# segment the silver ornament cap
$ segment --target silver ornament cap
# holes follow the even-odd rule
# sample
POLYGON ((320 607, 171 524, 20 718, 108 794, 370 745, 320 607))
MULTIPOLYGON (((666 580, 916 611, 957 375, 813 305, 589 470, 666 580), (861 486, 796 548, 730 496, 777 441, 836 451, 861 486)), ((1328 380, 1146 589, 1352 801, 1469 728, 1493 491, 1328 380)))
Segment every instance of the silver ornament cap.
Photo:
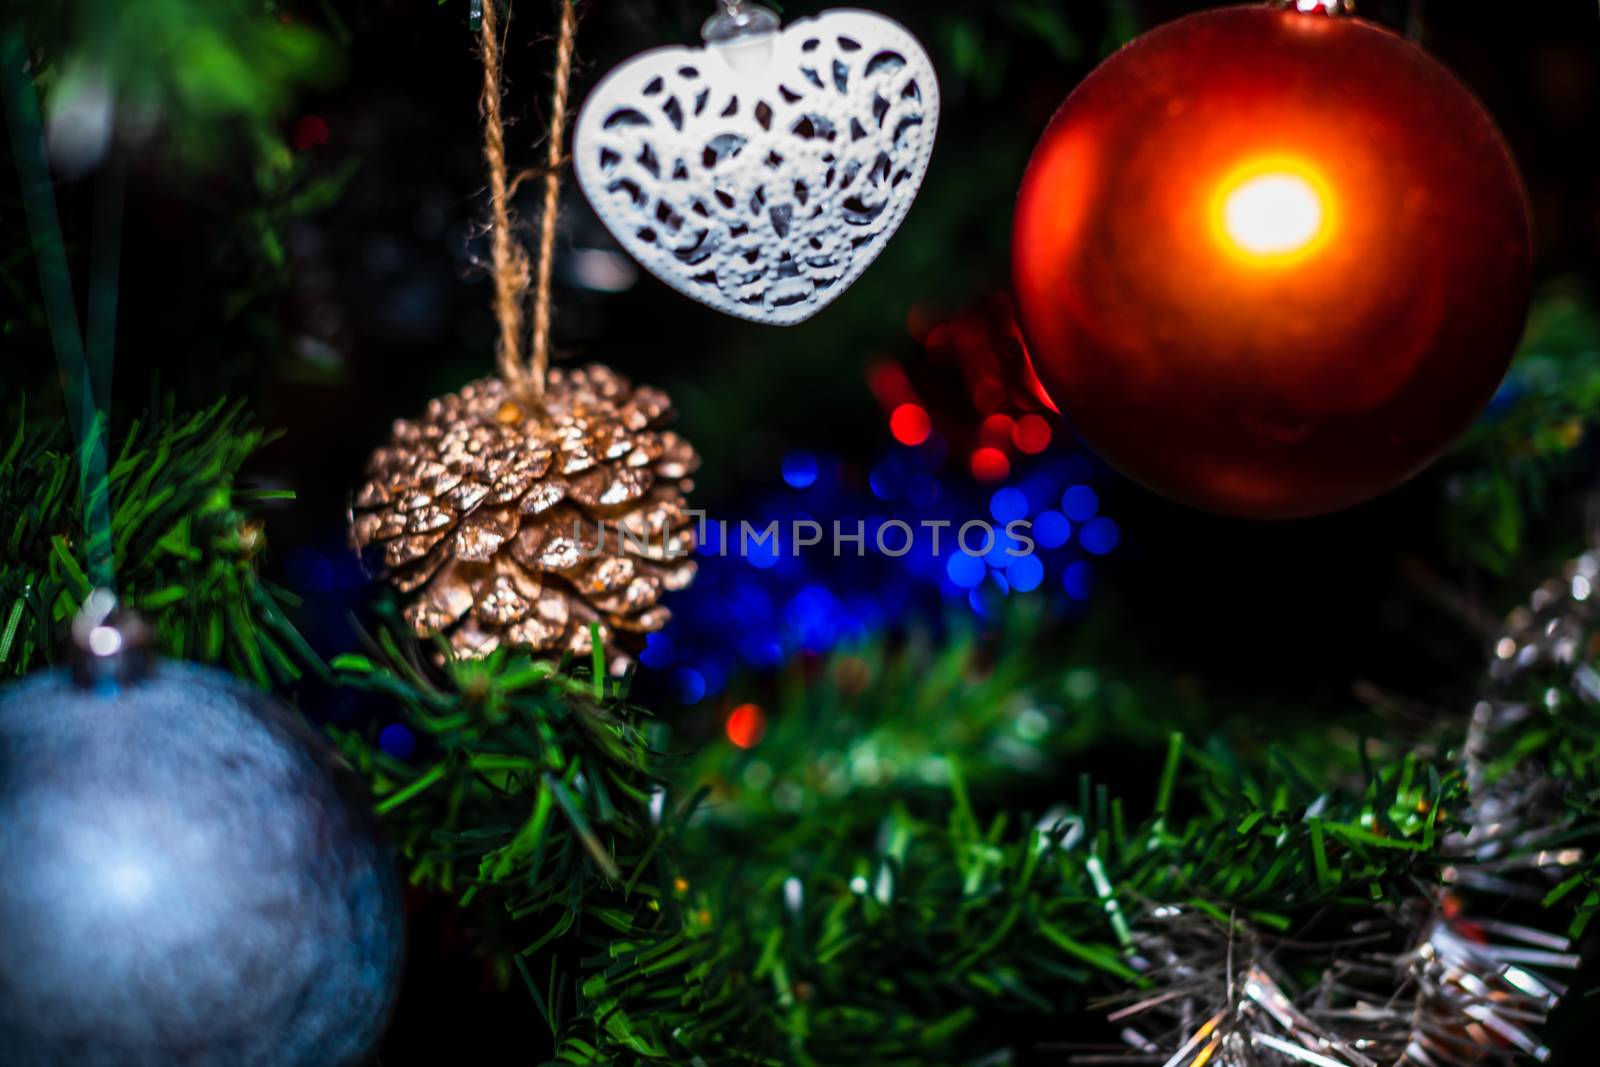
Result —
POLYGON ((90 593, 71 625, 69 661, 74 682, 81 688, 98 690, 136 683, 148 677, 151 667, 151 631, 138 615, 120 610, 116 595, 107 589, 99 588, 90 593))

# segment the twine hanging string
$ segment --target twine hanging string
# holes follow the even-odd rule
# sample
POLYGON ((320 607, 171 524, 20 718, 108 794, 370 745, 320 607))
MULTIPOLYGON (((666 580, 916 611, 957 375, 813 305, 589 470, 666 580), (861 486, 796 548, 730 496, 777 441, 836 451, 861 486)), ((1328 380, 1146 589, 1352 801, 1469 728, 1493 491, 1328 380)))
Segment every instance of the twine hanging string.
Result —
POLYGON ((560 190, 560 173, 564 158, 570 75, 574 58, 577 19, 573 0, 562 0, 560 26, 553 80, 553 96, 537 265, 537 283, 533 313, 534 317, 529 372, 535 396, 542 396, 547 376, 550 348, 552 280, 560 190))
POLYGON ((570 77, 575 49, 577 18, 573 0, 562 0, 546 170, 544 174, 544 199, 539 237, 530 357, 525 365, 522 356, 523 302, 531 281, 527 255, 512 236, 513 220, 509 201, 516 185, 508 180, 501 102, 503 40, 499 31, 496 0, 486 0, 481 25, 484 72, 482 107, 484 118, 485 157, 489 167, 492 219, 491 250, 495 287, 495 311, 500 326, 499 373, 513 390, 537 400, 543 397, 549 366, 554 253, 560 194, 560 171, 564 161, 570 77))
POLYGON ((513 389, 523 387, 526 373, 521 357, 522 303, 528 284, 528 264, 524 250, 513 239, 501 103, 501 66, 502 44, 498 28, 497 0, 489 0, 483 5, 481 27, 484 76, 481 103, 484 120, 484 151, 489 170, 492 218, 490 238, 495 290, 495 312, 500 326, 499 373, 513 389))

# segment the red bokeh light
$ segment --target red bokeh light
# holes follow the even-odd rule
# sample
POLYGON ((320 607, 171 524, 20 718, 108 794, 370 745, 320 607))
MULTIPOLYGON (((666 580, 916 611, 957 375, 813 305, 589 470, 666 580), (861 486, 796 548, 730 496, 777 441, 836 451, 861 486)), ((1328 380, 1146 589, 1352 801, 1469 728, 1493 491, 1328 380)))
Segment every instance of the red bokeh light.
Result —
POLYGON ((1037 454, 1043 452, 1051 442, 1053 434, 1049 423, 1041 416, 1034 414, 1025 414, 1018 419, 1012 431, 1013 442, 1017 449, 1026 454, 1037 454))
POLYGON ((1006 387, 998 378, 991 375, 986 375, 977 381, 973 388, 973 403, 980 413, 993 413, 1009 406, 1010 399, 1006 387))
POLYGON ((736 708, 728 715, 725 725, 726 734, 732 743, 742 749, 751 749, 759 743, 766 731, 766 716, 764 710, 757 705, 747 703, 736 708))
POLYGON ((994 447, 982 447, 973 452, 970 461, 970 468, 975 478, 981 482, 992 483, 1004 480, 1010 474, 1010 461, 1004 452, 994 447))
POLYGON ((291 137, 292 147, 298 151, 303 151, 328 143, 330 130, 326 121, 318 115, 307 115, 298 120, 294 126, 291 137))
POLYGON ((896 408, 890 418, 891 433, 897 441, 908 446, 916 446, 925 442, 931 434, 931 423, 926 411, 920 405, 905 403, 896 408))
POLYGON ((1003 450, 1012 443, 1016 425, 1010 416, 1003 414, 994 414, 985 418, 980 427, 980 438, 982 443, 1003 450))
POLYGON ((897 406, 915 399, 915 393, 903 368, 897 363, 886 360, 875 363, 869 368, 867 378, 869 388, 882 406, 887 410, 891 410, 897 406))

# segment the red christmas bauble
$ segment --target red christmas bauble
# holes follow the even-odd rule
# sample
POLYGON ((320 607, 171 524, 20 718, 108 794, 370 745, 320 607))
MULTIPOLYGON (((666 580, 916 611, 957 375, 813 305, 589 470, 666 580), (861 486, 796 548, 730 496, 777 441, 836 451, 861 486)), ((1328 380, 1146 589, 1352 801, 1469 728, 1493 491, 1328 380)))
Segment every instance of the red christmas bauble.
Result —
POLYGON ((1530 213, 1519 173, 1493 122, 1475 98, 1440 64, 1397 35, 1368 22, 1264 7, 1230 7, 1181 19, 1133 41, 1090 75, 1058 111, 1036 151, 1021 188, 1014 229, 1014 282, 1034 372, 1083 437, 1125 474, 1180 502, 1232 515, 1285 518, 1328 512, 1376 496, 1426 466, 1483 409, 1506 370, 1527 316, 1532 253, 1530 213))

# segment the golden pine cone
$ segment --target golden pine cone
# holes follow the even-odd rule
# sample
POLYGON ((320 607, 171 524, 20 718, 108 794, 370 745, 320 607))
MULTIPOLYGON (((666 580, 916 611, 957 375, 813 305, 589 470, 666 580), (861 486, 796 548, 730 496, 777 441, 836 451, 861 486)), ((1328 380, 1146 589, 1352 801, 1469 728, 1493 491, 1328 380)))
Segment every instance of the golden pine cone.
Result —
POLYGON ((671 615, 660 602, 664 592, 685 588, 694 577, 694 533, 685 500, 699 458, 687 440, 660 428, 673 414, 668 396, 649 387, 632 388, 627 379, 600 365, 550 372, 541 410, 525 404, 498 378, 484 379, 430 403, 422 420, 396 420, 390 443, 374 453, 351 511, 352 542, 362 552, 381 547, 383 569, 407 599, 404 616, 420 637, 446 633, 458 657, 484 656, 502 646, 527 648, 539 653, 590 652, 590 623, 597 622, 606 645, 637 643, 642 634, 662 628, 671 615))

